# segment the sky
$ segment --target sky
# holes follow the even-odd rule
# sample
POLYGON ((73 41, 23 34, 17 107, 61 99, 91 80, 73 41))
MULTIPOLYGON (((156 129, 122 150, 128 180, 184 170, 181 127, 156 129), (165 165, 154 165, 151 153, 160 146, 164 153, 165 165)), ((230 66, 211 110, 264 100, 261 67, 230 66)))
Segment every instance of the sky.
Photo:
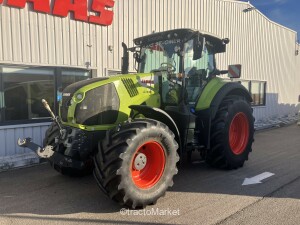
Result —
POLYGON ((300 39, 300 0, 250 0, 250 3, 255 6, 255 7, 269 18, 274 21, 289 28, 298 32, 298 39, 300 39))

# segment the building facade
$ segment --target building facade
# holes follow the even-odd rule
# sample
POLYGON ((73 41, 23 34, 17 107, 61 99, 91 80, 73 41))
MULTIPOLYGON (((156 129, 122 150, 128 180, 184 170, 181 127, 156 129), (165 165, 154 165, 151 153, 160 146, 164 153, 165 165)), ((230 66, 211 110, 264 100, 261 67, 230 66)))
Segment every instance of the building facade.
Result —
MULTIPOLYGON (((300 80, 300 47, 297 43, 297 36, 296 32, 271 21, 249 3, 227 0, 115 0, 103 0, 100 6, 95 5, 100 1, 87 0, 80 0, 84 7, 78 7, 69 3, 64 5, 65 0, 56 1, 50 0, 48 4, 35 4, 12 0, 0 1, 0 170, 26 165, 38 162, 37 158, 27 150, 17 147, 16 140, 20 137, 32 137, 33 141, 41 144, 45 131, 50 123, 47 114, 43 109, 40 102, 41 98, 46 98, 56 111, 60 91, 68 84, 91 77, 107 76, 120 71, 122 51, 121 42, 125 42, 132 47, 134 38, 155 32, 178 28, 191 28, 212 33, 231 40, 226 53, 217 56, 217 60, 219 69, 226 69, 229 64, 242 64, 242 84, 250 90, 254 100, 253 104, 257 127, 278 122, 285 118, 292 118, 299 110, 300 80)), ((130 60, 131 72, 135 71, 132 56, 130 60)))

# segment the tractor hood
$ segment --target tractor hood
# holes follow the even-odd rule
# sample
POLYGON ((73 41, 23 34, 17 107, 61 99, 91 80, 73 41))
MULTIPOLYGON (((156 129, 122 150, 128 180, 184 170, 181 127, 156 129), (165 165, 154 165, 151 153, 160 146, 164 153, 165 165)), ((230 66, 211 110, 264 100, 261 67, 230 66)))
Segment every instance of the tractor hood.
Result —
MULTIPOLYGON (((82 88, 89 85, 100 81, 104 81, 110 79, 107 77, 102 77, 100 78, 94 78, 74 83, 66 87, 63 91, 62 96, 62 100, 60 106, 60 114, 62 121, 67 122, 68 120, 67 118, 69 106, 72 105, 71 101, 75 93, 82 88)), ((104 88, 100 87, 89 92, 89 95, 95 95, 93 96, 85 97, 91 101, 92 101, 97 98, 99 94, 104 94, 101 92, 107 92, 108 98, 109 96, 110 90, 107 90, 107 87, 111 89, 112 85, 108 85, 104 88)), ((84 112, 80 113, 78 109, 77 115, 78 113, 78 117, 80 117, 84 118, 84 112)), ((83 124, 85 119, 81 119, 81 123, 83 124)), ((98 104, 99 107, 104 107, 100 104, 98 104)), ((98 110, 100 110, 98 108, 93 111, 98 110)), ((94 111, 90 112, 93 113, 93 112, 94 111)))
POLYGON ((108 77, 102 77, 98 78, 94 78, 77 82, 70 85, 65 88, 63 92, 63 96, 72 98, 73 95, 76 91, 85 86, 91 84, 95 82, 101 81, 109 79, 108 77))
POLYGON ((70 85, 65 88, 62 94, 62 99, 59 105, 59 115, 64 125, 71 126, 92 131, 95 129, 104 130, 108 127, 115 126, 116 123, 126 120, 131 112, 130 105, 150 104, 156 107, 160 107, 160 101, 158 78, 151 73, 145 74, 120 74, 116 76, 96 78, 78 82, 70 85))

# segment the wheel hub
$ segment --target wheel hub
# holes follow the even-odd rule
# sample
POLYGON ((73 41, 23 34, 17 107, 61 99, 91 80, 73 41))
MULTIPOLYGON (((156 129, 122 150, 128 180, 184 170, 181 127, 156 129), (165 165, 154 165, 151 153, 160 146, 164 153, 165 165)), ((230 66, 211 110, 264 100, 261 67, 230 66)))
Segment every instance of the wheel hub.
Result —
POLYGON ((230 125, 229 132, 229 141, 230 147, 232 151, 235 155, 239 155, 243 153, 245 150, 248 143, 249 137, 249 123, 246 114, 242 112, 240 112, 235 115, 230 125))
POLYGON ((147 159, 146 155, 142 153, 138 153, 136 157, 135 156, 134 165, 134 170, 135 168, 138 172, 139 171, 145 168, 145 167, 147 163, 147 159))
POLYGON ((135 185, 139 188, 144 189, 148 189, 153 187, 161 178, 163 174, 166 162, 166 157, 163 148, 161 144, 155 141, 149 140, 138 147, 132 159, 131 164, 131 173, 132 179, 135 185))

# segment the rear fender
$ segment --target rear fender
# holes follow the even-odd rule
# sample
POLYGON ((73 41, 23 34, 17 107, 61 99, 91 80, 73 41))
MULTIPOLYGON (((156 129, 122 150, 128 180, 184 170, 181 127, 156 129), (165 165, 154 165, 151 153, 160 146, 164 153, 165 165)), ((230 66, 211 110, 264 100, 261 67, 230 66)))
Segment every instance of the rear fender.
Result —
POLYGON ((234 82, 224 82, 222 86, 219 86, 222 84, 220 84, 215 87, 219 87, 217 92, 213 91, 212 91, 210 95, 206 93, 210 98, 210 103, 206 105, 206 107, 199 110, 198 111, 196 107, 197 123, 197 124, 201 124, 201 126, 197 128, 199 129, 201 134, 200 141, 203 145, 205 145, 209 150, 210 146, 210 134, 211 122, 215 117, 219 108, 220 105, 225 98, 232 95, 239 96, 246 99, 248 102, 252 102, 252 98, 250 94, 246 88, 242 85, 240 83, 234 82))
POLYGON ((218 110, 219 107, 225 97, 233 95, 238 96, 239 96, 246 99, 248 102, 252 102, 253 101, 251 96, 247 89, 242 85, 240 83, 234 82, 229 82, 231 83, 226 83, 218 92, 214 97, 211 103, 210 107, 210 111, 211 119, 214 119, 218 110))

